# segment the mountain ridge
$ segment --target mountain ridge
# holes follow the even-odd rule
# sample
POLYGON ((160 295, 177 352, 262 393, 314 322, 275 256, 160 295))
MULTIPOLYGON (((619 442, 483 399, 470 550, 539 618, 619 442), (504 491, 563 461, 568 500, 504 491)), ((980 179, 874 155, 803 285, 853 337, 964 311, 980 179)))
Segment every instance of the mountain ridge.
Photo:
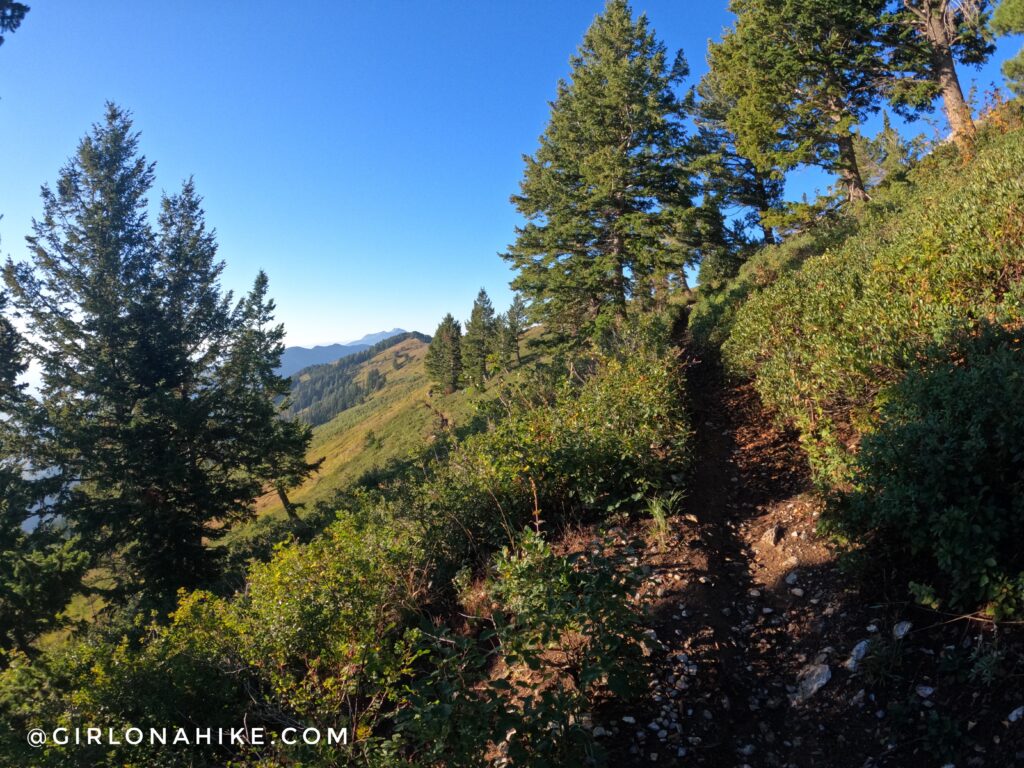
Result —
POLYGON ((379 342, 407 332, 399 328, 394 328, 389 331, 382 331, 365 335, 361 338, 353 341, 326 345, 316 345, 312 347, 289 346, 284 349, 277 374, 287 377, 293 375, 305 368, 334 362, 349 355, 365 351, 379 342))

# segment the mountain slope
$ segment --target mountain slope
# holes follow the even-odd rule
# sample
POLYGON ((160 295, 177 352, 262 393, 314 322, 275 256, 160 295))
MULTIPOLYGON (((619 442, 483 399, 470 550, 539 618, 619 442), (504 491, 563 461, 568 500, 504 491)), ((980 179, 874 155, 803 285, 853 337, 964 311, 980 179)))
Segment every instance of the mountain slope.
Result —
POLYGON ((350 345, 336 344, 309 348, 299 347, 286 347, 282 356, 278 373, 283 376, 291 376, 303 369, 311 366, 329 363, 344 357, 367 349, 371 345, 355 343, 350 345))
POLYGON ((281 365, 277 372, 283 376, 291 376, 307 367, 331 363, 347 356, 361 352, 387 339, 406 333, 403 329, 395 328, 389 331, 384 331, 368 334, 359 339, 341 344, 326 345, 309 348, 298 346, 286 347, 282 356, 281 365))
POLYGON ((289 407, 286 411, 286 415, 315 426, 328 422, 338 414, 364 401, 368 395, 386 385, 388 374, 399 370, 410 361, 408 353, 398 347, 408 339, 415 339, 423 343, 429 343, 430 337, 413 332, 388 338, 370 347, 330 363, 304 368, 294 375, 289 407), (387 363, 364 368, 363 364, 390 350, 387 363))

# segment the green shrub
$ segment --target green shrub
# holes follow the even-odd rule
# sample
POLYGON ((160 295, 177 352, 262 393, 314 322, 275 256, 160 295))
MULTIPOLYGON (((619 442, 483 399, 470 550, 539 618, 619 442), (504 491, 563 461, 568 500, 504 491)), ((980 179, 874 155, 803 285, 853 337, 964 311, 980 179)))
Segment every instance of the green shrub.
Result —
POLYGON ((492 575, 485 587, 493 615, 475 619, 487 629, 474 638, 426 630, 420 633, 427 655, 422 659, 423 673, 411 681, 404 703, 394 714, 396 738, 380 746, 414 759, 417 765, 473 766, 486 764, 485 755, 505 754, 513 765, 549 766, 578 765, 604 756, 583 723, 601 697, 610 692, 626 697, 639 692, 646 679, 641 648, 641 625, 638 609, 629 599, 638 582, 615 561, 592 552, 565 557, 556 555, 538 533, 527 530, 495 558, 492 575))
POLYGON ((1024 456, 1024 356, 1019 329, 1015 332, 988 330, 923 363, 887 392, 878 428, 865 437, 856 465, 854 493, 829 517, 828 525, 854 542, 872 541, 896 557, 920 560, 924 574, 938 574, 938 579, 917 591, 946 597, 954 607, 972 609, 985 603, 998 618, 1024 609, 1024 456))
POLYGON ((509 413, 490 431, 470 437, 457 447, 432 479, 416 489, 416 497, 410 500, 446 559, 460 566, 467 546, 485 556, 507 542, 529 522, 556 525, 588 513, 603 513, 639 504, 644 497, 677 483, 688 462, 690 434, 673 358, 638 351, 623 360, 613 356, 599 361, 596 372, 583 381, 565 381, 549 394, 509 402, 509 413))
POLYGON ((1024 182, 1024 142, 1019 131, 983 141, 971 164, 953 167, 944 153, 923 162, 897 197, 891 189, 878 194, 867 220, 840 244, 805 260, 800 268, 783 274, 771 285, 751 296, 738 310, 721 352, 730 372, 753 377, 764 402, 801 431, 818 478, 829 485, 845 485, 860 436, 873 423, 885 391, 905 375, 925 349, 941 344, 986 322, 1012 324, 1024 316, 1024 182))

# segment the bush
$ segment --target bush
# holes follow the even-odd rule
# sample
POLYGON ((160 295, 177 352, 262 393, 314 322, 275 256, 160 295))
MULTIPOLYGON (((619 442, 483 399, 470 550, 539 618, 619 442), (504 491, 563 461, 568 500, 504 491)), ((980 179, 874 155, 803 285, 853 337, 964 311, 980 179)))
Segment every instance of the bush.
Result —
POLYGON ((476 625, 488 628, 475 637, 423 631, 423 673, 412 680, 407 697, 395 714, 395 738, 380 748, 414 758, 415 765, 477 766, 502 753, 514 765, 549 766, 575 765, 604 757, 583 722, 601 698, 610 692, 624 697, 639 693, 646 679, 641 648, 641 626, 638 609, 630 599, 638 581, 617 562, 593 552, 566 557, 556 555, 537 532, 526 531, 496 557, 485 591, 492 604, 491 616, 475 617, 476 625))
POLYGON ((764 403, 801 431, 819 481, 842 488, 847 482, 860 435, 873 424, 886 389, 900 380, 924 351, 989 322, 1010 325, 1024 317, 1024 181, 1024 145, 1020 131, 986 139, 969 165, 951 166, 943 153, 928 159, 910 175, 910 186, 878 193, 866 221, 839 245, 812 257, 753 296, 739 308, 721 351, 730 372, 753 377, 764 403))
POLYGON ((444 560, 461 565, 467 547, 478 551, 478 561, 514 538, 515 532, 532 522, 556 525, 592 512, 601 514, 638 504, 645 496, 677 483, 688 463, 690 434, 680 391, 680 379, 672 357, 638 352, 624 359, 609 357, 598 362, 595 374, 583 381, 565 381, 551 391, 508 401, 508 414, 488 432, 471 436, 456 448, 431 480, 417 488, 412 503, 444 560), (542 512, 543 520, 534 520, 535 512, 542 512))
POLYGON ((1006 332, 989 329, 941 354, 934 354, 887 393, 878 428, 865 437, 856 466, 854 492, 827 520, 832 529, 855 541, 870 541, 887 549, 892 556, 918 559, 925 574, 939 574, 939 580, 917 586, 919 596, 947 597, 952 606, 971 609, 984 604, 999 618, 1024 609, 1024 470, 1024 356, 1020 331, 1006 332))

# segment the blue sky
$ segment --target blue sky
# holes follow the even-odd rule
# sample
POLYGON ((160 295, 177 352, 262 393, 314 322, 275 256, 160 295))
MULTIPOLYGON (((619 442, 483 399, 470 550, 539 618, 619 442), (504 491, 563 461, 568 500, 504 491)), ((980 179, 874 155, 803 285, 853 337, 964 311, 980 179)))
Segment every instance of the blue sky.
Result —
MULTIPOLYGON (((510 273, 498 255, 510 241, 518 218, 508 199, 521 178, 521 154, 534 151, 558 79, 568 74, 568 61, 602 0, 481 1, 271 2, 97 0, 89 3, 33 0, 25 24, 0 47, 0 147, 4 147, 0 184, 0 252, 21 259, 32 216, 40 215, 39 186, 50 182, 109 99, 133 111, 145 154, 157 163, 157 189, 173 190, 193 174, 226 262, 225 287, 244 292, 260 267, 267 271, 290 344, 332 343, 395 326, 431 332, 445 311, 465 318, 478 288, 485 285, 499 310, 508 303, 510 273)), ((670 49, 683 48, 696 78, 703 72, 706 43, 730 23, 724 0, 635 0, 670 49)), ((991 65, 962 73, 982 86, 1001 81, 997 65, 1020 44, 1005 40, 991 65)), ((789 186, 795 194, 824 183, 819 174, 804 171, 789 186)))

